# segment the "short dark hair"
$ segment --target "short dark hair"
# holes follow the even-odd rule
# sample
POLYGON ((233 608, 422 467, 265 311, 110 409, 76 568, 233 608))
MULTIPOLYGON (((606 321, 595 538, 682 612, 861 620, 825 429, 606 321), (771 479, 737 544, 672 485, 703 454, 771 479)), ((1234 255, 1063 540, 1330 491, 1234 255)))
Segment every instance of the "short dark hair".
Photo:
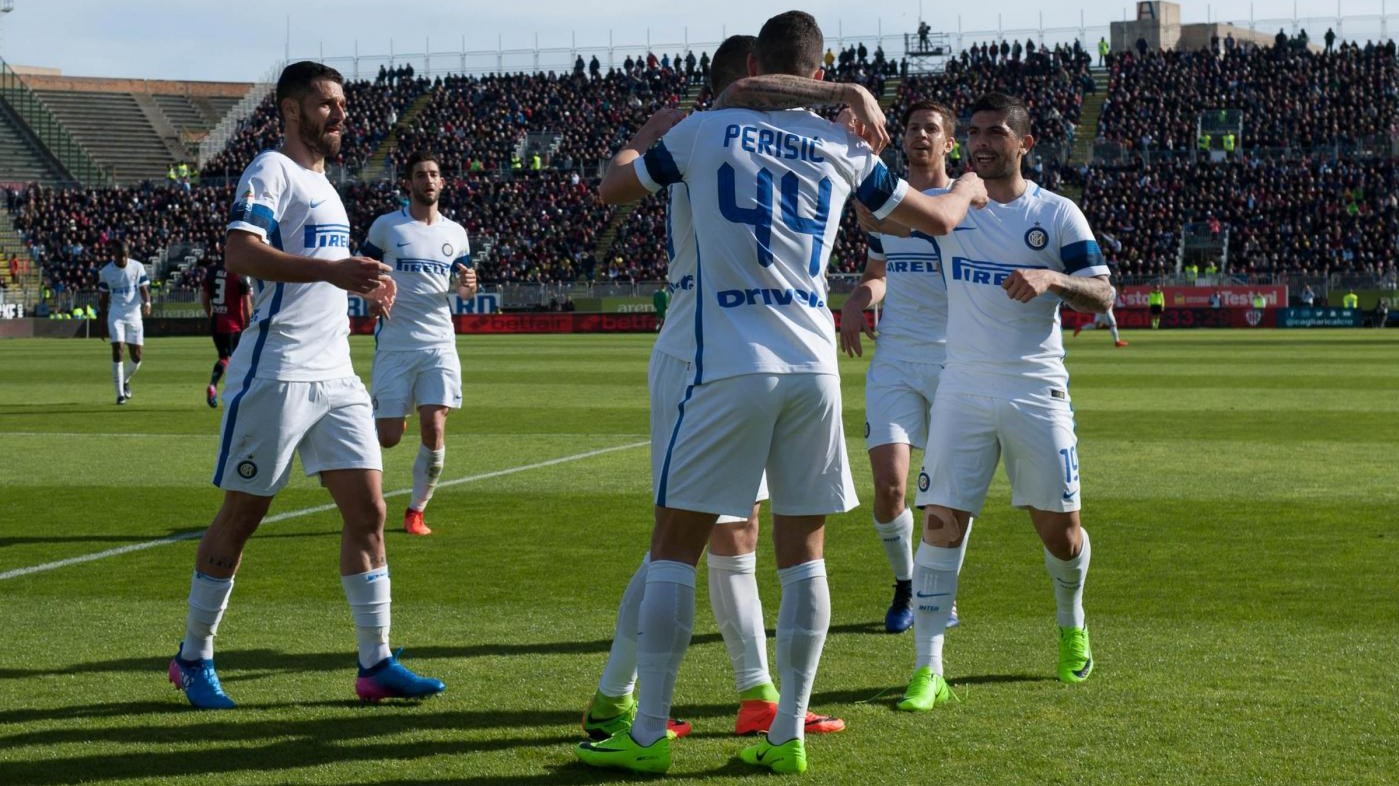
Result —
POLYGON ((284 99, 289 98, 300 100, 310 91, 313 83, 318 80, 329 80, 341 85, 345 84, 343 77, 335 68, 312 61, 300 61, 286 66, 279 77, 276 88, 275 100, 279 108, 284 99))
POLYGON ((747 76, 747 57, 755 51, 758 38, 750 35, 733 35, 724 40, 715 51, 711 63, 709 79, 711 90, 715 95, 719 94, 733 82, 747 76))
POLYGON ((824 37, 815 19, 809 13, 793 10, 770 18, 763 26, 758 36, 756 51, 757 58, 764 72, 770 74, 789 74, 805 76, 822 67, 822 49, 824 37))
POLYGON ((970 109, 973 114, 985 111, 1005 114, 1008 127, 1019 136, 1023 137, 1030 134, 1030 120, 1028 108, 1022 99, 1002 93, 993 92, 985 94, 978 98, 970 109))
POLYGON ((414 168, 417 164, 425 162, 432 162, 438 164, 439 172, 441 168, 441 160, 432 150, 419 149, 411 153, 407 159, 403 170, 405 178, 411 177, 414 168))
POLYGON ((950 108, 943 104, 929 99, 918 99, 911 103, 905 110, 901 119, 901 125, 907 128, 911 117, 914 113, 922 111, 930 111, 941 115, 944 120, 944 131, 950 136, 955 134, 957 123, 957 117, 950 108))

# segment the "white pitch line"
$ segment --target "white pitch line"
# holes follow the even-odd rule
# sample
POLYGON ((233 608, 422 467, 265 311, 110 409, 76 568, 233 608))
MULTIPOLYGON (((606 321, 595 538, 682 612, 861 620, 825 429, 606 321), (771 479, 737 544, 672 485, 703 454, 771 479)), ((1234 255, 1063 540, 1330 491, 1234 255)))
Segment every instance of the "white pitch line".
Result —
MULTIPOLYGON (((151 548, 201 537, 205 529, 201 529, 159 539, 115 548, 33 566, 0 572, 0 581, 11 579, 151 548)), ((645 446, 650 442, 644 441, 595 450, 521 466, 474 475, 439 483, 439 488, 489 479, 576 461, 610 453, 645 446)), ((326 504, 278 514, 263 519, 263 525, 336 509, 334 502, 326 504)), ((411 493, 411 487, 384 493, 385 498, 405 495, 411 493)))

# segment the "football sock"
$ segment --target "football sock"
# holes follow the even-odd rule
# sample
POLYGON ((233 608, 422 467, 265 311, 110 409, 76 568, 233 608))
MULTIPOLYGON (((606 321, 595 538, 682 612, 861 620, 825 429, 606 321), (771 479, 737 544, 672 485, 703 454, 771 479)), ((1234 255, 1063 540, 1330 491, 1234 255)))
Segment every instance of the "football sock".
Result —
POLYGON ((888 561, 896 579, 902 581, 911 579, 913 567, 912 546, 912 537, 914 521, 911 509, 906 508, 890 522, 880 522, 876 517, 874 527, 880 538, 888 561))
POLYGON ((131 380, 140 368, 141 364, 139 361, 135 361, 127 360, 125 367, 125 372, 123 380, 124 384, 129 384, 131 380))
POLYGON ((208 576, 197 571, 193 575, 188 601, 187 628, 180 655, 186 660, 213 659, 213 640, 231 594, 234 581, 232 577, 226 579, 208 576))
POLYGON ((225 358, 220 358, 214 365, 211 373, 210 386, 216 386, 223 375, 226 369, 229 360, 225 358))
POLYGON ((356 628, 360 667, 370 668, 391 655, 389 643, 391 599, 389 571, 386 566, 365 573, 342 576, 342 584, 356 628))
POLYGON ((420 444, 418 453, 412 469, 413 487, 410 508, 417 511, 422 511, 432 496, 444 465, 445 448, 434 450, 420 444))
POLYGON ((644 595, 649 559, 649 554, 634 573, 626 587, 619 605, 615 631, 609 655, 598 686, 598 694, 618 698, 630 695, 634 690, 637 662, 637 623, 642 599, 644 595))
POLYGON ((713 614, 721 633, 732 664, 736 688, 739 692, 771 682, 767 660, 766 635, 756 576, 756 553, 731 556, 721 556, 710 553, 708 557, 708 583, 713 614))
POLYGON ((123 363, 120 361, 112 361, 112 377, 117 397, 124 397, 123 382, 123 363))
POLYGON ((1057 624, 1061 627, 1083 627, 1085 617, 1082 601, 1084 585, 1089 566, 1091 555, 1090 541, 1086 530, 1080 529, 1082 536, 1082 547, 1080 553, 1070 560, 1060 560, 1045 550, 1045 564, 1053 585, 1057 609, 1057 624))
POLYGON ((778 570, 782 593, 778 617, 776 651, 781 682, 777 713, 766 736, 769 743, 779 745, 804 736, 805 718, 815 677, 829 626, 831 611, 829 590, 824 559, 819 559, 778 570))
POLYGON ((930 667, 935 674, 943 674, 942 652, 946 627, 955 604, 959 573, 970 534, 970 524, 961 546, 954 548, 937 547, 921 541, 914 559, 915 564, 913 585, 915 592, 914 609, 915 669, 930 667))
POLYGON ((760 685, 758 685, 739 692, 739 697, 740 701, 746 701, 759 700, 769 702, 777 702, 779 699, 779 694, 775 686, 770 681, 760 685))
POLYGON ((649 746, 665 736, 676 677, 690 640, 695 610, 695 567, 686 563, 666 560, 655 560, 648 565, 644 597, 641 602, 637 638, 637 671, 641 687, 638 693, 638 712, 631 731, 632 738, 641 746, 649 746))

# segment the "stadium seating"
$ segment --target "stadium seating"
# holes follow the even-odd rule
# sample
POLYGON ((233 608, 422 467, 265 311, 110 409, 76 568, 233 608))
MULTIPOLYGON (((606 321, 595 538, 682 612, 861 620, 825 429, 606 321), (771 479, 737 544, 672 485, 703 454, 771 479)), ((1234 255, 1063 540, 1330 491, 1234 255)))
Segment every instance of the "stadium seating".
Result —
MULTIPOLYGON (((1038 142, 1029 175, 1046 187, 1058 188, 1062 179, 1083 188, 1081 203, 1109 259, 1126 275, 1151 276, 1174 271, 1183 223, 1217 221, 1228 226, 1229 272, 1260 274, 1388 271, 1399 226, 1393 154, 1372 144, 1399 133, 1399 100, 1393 44, 1323 53, 1241 47, 1232 53, 1126 53, 1111 55, 1109 92, 1097 130, 1099 141, 1123 152, 1088 165, 1067 158, 1080 118, 1091 58, 1080 46, 1041 48, 1018 59, 975 47, 951 60, 943 74, 905 76, 892 61, 877 64, 848 49, 832 77, 860 81, 874 89, 899 78, 886 97, 894 138, 904 106, 924 96, 964 109, 982 91, 1001 90, 1026 97, 1038 142), (1223 106, 1241 110, 1244 145, 1235 158, 1214 162, 1195 154, 1193 125, 1200 112, 1223 106)), ((353 178, 396 127, 389 170, 420 145, 438 153, 449 183, 442 209, 468 226, 484 283, 648 281, 664 276, 664 200, 654 197, 622 213, 597 203, 592 190, 606 160, 658 106, 709 106, 710 93, 695 75, 636 61, 630 67, 597 73, 416 77, 401 70, 346 85, 350 116, 336 168, 357 241, 374 216, 401 204, 396 184, 355 182, 353 178)), ((231 185, 255 154, 279 142, 278 123, 269 97, 202 172, 204 182, 187 194, 155 185, 61 192, 33 186, 10 193, 13 221, 54 282, 88 287, 103 241, 124 236, 143 259, 175 243, 189 243, 219 254, 231 185)), ((858 273, 864 264, 865 241, 847 210, 832 258, 832 272, 858 273)), ((160 95, 154 99, 173 124, 206 120, 219 109, 211 100, 160 95)), ((46 180, 10 139, 0 112, 0 162, 10 153, 12 179, 46 180)), ((178 276, 175 288, 193 286, 201 270, 178 276)))

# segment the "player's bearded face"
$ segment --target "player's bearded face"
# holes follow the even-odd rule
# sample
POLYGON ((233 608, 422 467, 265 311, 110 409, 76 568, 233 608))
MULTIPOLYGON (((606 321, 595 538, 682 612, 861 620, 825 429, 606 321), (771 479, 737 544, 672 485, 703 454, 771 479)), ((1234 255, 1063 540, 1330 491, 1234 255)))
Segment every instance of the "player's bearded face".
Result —
POLYGON ((311 151, 324 158, 333 158, 338 155, 341 145, 343 128, 346 117, 343 91, 340 85, 328 80, 320 80, 315 83, 315 90, 302 101, 299 108, 298 136, 301 142, 311 151))

